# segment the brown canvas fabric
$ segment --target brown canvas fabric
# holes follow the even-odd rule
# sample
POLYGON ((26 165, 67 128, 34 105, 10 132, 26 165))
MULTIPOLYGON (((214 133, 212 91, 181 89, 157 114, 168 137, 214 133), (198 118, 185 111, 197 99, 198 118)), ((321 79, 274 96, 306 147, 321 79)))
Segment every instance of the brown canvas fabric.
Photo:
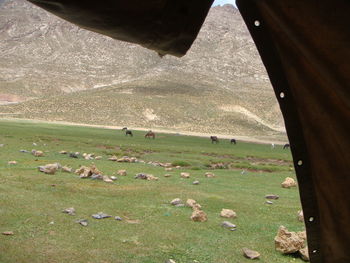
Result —
POLYGON ((310 0, 305 1, 285 0, 238 1, 238 5, 258 48, 275 90, 284 116, 295 164, 306 222, 311 262, 344 263, 350 262, 350 118, 350 1, 310 0), (298 166, 297 161, 302 159, 302 164, 298 166), (279 96, 282 91, 285 97, 279 96))
POLYGON ((139 44, 145 47, 156 51, 161 55, 169 54, 177 56, 183 56, 192 44, 198 33, 213 1, 213 0, 136 0, 102 0, 98 1, 92 0, 27 0, 62 18, 89 30, 97 32, 111 37, 116 39, 139 44))

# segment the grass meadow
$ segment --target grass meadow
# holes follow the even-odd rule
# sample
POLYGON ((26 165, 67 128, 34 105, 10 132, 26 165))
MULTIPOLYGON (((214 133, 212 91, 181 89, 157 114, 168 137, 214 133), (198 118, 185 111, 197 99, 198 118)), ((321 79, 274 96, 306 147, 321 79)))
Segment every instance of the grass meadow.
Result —
POLYGON ((168 134, 158 134, 155 140, 144 138, 145 132, 134 131, 134 138, 126 137, 122 131, 109 129, 3 120, 0 124, 0 159, 0 232, 13 231, 11 236, 0 235, 0 263, 70 262, 79 263, 162 263, 171 258, 178 263, 242 263, 252 261, 243 257, 241 249, 246 247, 262 253, 258 262, 272 263, 303 262, 298 258, 282 255, 274 249, 274 238, 280 225, 284 225, 291 231, 304 231, 304 225, 297 220, 297 211, 301 209, 298 188, 284 189, 280 185, 286 176, 295 178, 290 151, 278 145, 272 150, 270 145, 256 144, 238 141, 237 145, 231 145, 228 140, 220 140, 220 144, 211 144, 209 138, 205 138, 168 134), (81 165, 95 164, 100 171, 109 176, 114 175, 120 169, 127 169, 128 176, 120 176, 112 185, 99 180, 81 179, 76 174, 59 172, 54 175, 39 173, 37 166, 56 162, 76 169, 81 165), (185 201, 189 198, 196 199, 208 216, 208 222, 191 222, 190 217, 192 212, 191 208, 170 206, 170 200, 180 198, 185 201), (102 160, 75 159, 59 153, 60 150, 101 155, 102 160), (107 160, 111 155, 136 157, 146 163, 120 163, 107 160), (151 161, 169 162, 182 167, 168 171, 161 167, 147 164, 151 161), (236 219, 226 219, 219 216, 222 208, 232 209, 238 214, 236 219), (143 172, 159 177, 158 181, 135 180, 134 175, 143 172), (20 152, 21 148, 30 151, 34 149, 44 151, 45 157, 35 157, 31 154, 20 152), (219 225, 224 221, 229 221, 237 225, 237 231, 226 230, 219 225), (265 194, 276 194, 281 197, 271 205, 265 203, 265 194), (100 211, 112 215, 112 218, 97 220, 90 216, 100 211), (61 210, 73 206, 76 210, 76 216, 65 215, 61 210), (74 221, 87 218, 90 224, 85 228, 74 221), (225 169, 211 169, 210 165, 223 162, 225 169), (204 172, 215 172, 216 178, 204 178, 204 172), (191 179, 180 178, 180 172, 190 172, 191 179), (17 160, 17 165, 7 165, 11 160, 17 160), (193 180, 200 180, 200 185, 192 185, 193 180), (114 216, 123 217, 122 221, 115 220, 114 216), (164 177, 165 172, 171 174, 168 178, 164 177))

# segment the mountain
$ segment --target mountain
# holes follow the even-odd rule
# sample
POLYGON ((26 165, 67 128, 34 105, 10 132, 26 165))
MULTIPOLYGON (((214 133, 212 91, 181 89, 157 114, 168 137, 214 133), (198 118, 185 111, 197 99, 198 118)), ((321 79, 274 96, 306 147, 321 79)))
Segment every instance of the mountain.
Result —
POLYGON ((122 42, 82 29, 22 0, 0 1, 0 105, 0 116, 65 121, 98 124, 152 128, 165 128, 177 130, 213 133, 252 135, 269 135, 284 134, 283 120, 265 70, 251 38, 237 9, 230 5, 212 7, 206 20, 197 38, 188 53, 182 58, 167 56, 160 58, 156 53, 133 44, 122 42))

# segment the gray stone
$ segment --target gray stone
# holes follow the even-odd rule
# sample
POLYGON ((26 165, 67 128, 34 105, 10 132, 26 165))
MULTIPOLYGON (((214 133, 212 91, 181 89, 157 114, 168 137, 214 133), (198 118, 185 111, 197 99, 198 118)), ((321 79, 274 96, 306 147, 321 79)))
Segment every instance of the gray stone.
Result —
POLYGON ((222 227, 227 228, 231 230, 235 230, 236 229, 236 225, 228 221, 224 221, 221 225, 222 227))
POLYGON ((192 183, 194 185, 199 185, 200 182, 197 180, 192 183))
POLYGON ((99 219, 110 218, 111 216, 102 212, 98 212, 100 213, 94 214, 91 216, 95 219, 99 219))
POLYGON ((175 198, 177 199, 173 199, 170 203, 170 204, 175 206, 183 203, 181 199, 179 198, 175 198))
POLYGON ((88 224, 88 220, 86 219, 80 219, 76 221, 78 223, 83 226, 87 226, 88 224))
POLYGON ((75 210, 72 206, 71 208, 67 208, 62 211, 64 213, 71 215, 75 215, 75 210))
POLYGON ((269 204, 273 204, 273 202, 271 201, 267 201, 264 203, 269 204))
POLYGON ((115 220, 122 221, 122 218, 118 216, 115 216, 115 220))
POLYGON ((258 259, 260 257, 260 253, 256 251, 246 248, 243 248, 242 250, 243 254, 246 258, 253 259, 258 259))
POLYGON ((277 195, 269 194, 265 196, 266 199, 270 199, 275 200, 279 199, 279 196, 277 195))

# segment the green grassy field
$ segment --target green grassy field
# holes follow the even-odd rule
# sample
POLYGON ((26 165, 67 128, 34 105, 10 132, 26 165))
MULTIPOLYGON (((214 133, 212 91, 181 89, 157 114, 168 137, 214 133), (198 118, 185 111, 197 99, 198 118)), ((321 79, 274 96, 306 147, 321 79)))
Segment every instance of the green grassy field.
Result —
POLYGON ((134 132, 134 138, 125 137, 123 132, 109 129, 4 121, 0 121, 0 144, 5 144, 0 149, 0 232, 13 231, 13 236, 0 235, 0 263, 70 262, 153 263, 173 259, 178 263, 204 263, 251 262, 242 256, 241 248, 246 247, 259 251, 261 255, 259 262, 273 263, 303 262, 297 258, 282 255, 274 250, 274 238, 280 225, 284 225, 292 231, 304 230, 304 225, 296 220, 296 214, 300 207, 298 189, 282 189, 280 183, 288 176, 295 178, 290 152, 278 145, 274 150, 268 145, 239 142, 231 146, 228 140, 221 140, 219 144, 211 144, 208 138, 159 134, 154 141, 143 138, 144 132, 134 132), (81 179, 75 174, 58 172, 54 175, 39 173, 37 166, 55 162, 77 168, 81 165, 89 165, 93 162, 106 175, 115 175, 119 169, 126 169, 129 174, 112 184, 89 179, 81 179), (189 207, 174 207, 168 203, 175 198, 192 198, 201 204, 208 217, 208 222, 192 222, 190 218, 192 211, 189 207), (230 231, 219 226, 225 219, 218 216, 222 208, 232 209, 237 212, 237 218, 228 220, 237 225, 237 231, 230 231), (103 155, 103 160, 74 159, 58 153, 62 150, 103 155), (147 163, 119 163, 106 160, 112 155, 123 156, 134 156, 147 163), (187 166, 167 172, 164 168, 147 164, 148 161, 170 162, 187 166), (90 216, 100 211, 122 217, 124 221, 118 221, 111 218, 96 220, 90 216), (158 181, 135 180, 134 175, 141 172, 160 177, 158 181), (21 153, 21 149, 30 150, 35 149, 45 151, 45 157, 35 157, 29 153, 21 153), (271 205, 265 204, 265 194, 276 194, 281 197, 271 205), (60 212, 67 207, 76 208, 76 216, 71 216, 60 212), (209 165, 222 162, 228 168, 211 170, 209 165), (90 224, 85 228, 74 221, 87 218, 90 224), (204 178, 204 172, 211 171, 216 174, 216 178, 204 178), (180 178, 180 172, 190 172, 191 179, 180 178), (8 165, 7 161, 17 160, 17 165, 8 165), (200 180, 200 185, 192 185, 193 180, 200 180), (164 177, 164 173, 171 173, 171 178, 164 177))

